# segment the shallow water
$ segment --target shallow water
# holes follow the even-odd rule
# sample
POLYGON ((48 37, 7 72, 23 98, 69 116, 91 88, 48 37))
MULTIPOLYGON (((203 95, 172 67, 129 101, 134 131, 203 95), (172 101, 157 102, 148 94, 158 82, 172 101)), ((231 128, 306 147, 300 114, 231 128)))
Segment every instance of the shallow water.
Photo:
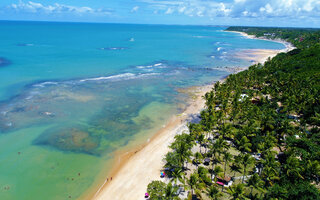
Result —
POLYGON ((211 83, 227 75, 227 71, 217 70, 217 68, 248 66, 249 62, 232 57, 233 53, 242 49, 280 49, 285 47, 281 44, 267 41, 246 39, 238 34, 223 32, 221 27, 99 24, 31 22, 0 22, 0 118, 0 199, 76 199, 90 188, 95 187, 103 181, 100 175, 105 175, 112 165, 113 152, 122 148, 126 148, 134 141, 150 138, 173 115, 179 113, 185 104, 187 95, 177 92, 182 88, 211 83))

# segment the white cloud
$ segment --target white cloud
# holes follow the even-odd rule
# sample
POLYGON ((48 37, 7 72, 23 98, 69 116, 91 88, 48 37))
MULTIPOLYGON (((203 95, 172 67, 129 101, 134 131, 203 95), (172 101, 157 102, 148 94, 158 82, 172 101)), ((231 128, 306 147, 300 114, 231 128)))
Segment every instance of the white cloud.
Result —
POLYGON ((139 10, 139 6, 136 6, 132 8, 131 11, 132 12, 137 12, 139 10))
POLYGON ((81 7, 66 5, 56 3, 51 5, 47 5, 47 6, 40 3, 29 1, 26 3, 22 1, 21 1, 17 4, 12 4, 8 6, 7 7, 8 10, 13 10, 18 12, 33 13, 57 14, 61 14, 65 13, 70 14, 76 14, 80 15, 85 14, 108 15, 110 15, 112 11, 108 10, 99 8, 100 9, 95 9, 88 7, 81 7))
POLYGON ((230 2, 225 2, 223 3, 219 0, 175 0, 171 1, 165 0, 138 0, 138 1, 146 3, 155 10, 159 13, 172 14, 182 14, 190 16, 206 16, 210 18, 217 17, 226 17, 237 18, 241 17, 260 18, 269 18, 286 17, 291 18, 295 17, 299 18, 304 17, 320 17, 320 0, 234 0, 230 2))
POLYGON ((183 13, 186 9, 186 7, 184 5, 182 8, 181 6, 178 10, 179 13, 183 13))
POLYGON ((170 7, 169 7, 165 13, 166 14, 172 14, 174 11, 174 9, 170 7))

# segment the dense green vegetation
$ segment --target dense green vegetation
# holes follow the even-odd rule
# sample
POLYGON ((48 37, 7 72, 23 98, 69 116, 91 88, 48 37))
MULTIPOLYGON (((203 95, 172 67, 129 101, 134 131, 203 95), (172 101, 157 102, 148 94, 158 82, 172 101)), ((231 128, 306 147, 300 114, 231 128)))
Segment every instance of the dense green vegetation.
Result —
POLYGON ((257 37, 263 37, 269 39, 282 39, 287 41, 291 43, 298 48, 308 48, 312 46, 317 43, 319 44, 320 42, 320 29, 304 28, 281 28, 263 27, 265 28, 259 27, 249 27, 233 26, 235 27, 230 27, 226 30, 230 31, 234 31, 245 32, 250 35, 253 35, 257 37))
POLYGON ((244 29, 240 27, 228 29, 253 33, 260 37, 267 30, 277 30, 276 37, 287 39, 299 48, 287 53, 281 53, 263 65, 259 64, 250 66, 248 70, 229 76, 224 83, 217 82, 211 92, 205 94, 206 109, 201 112, 201 122, 189 124, 189 132, 177 135, 170 147, 172 151, 166 155, 164 168, 167 174, 169 183, 160 182, 153 182, 149 184, 148 191, 151 195, 150 199, 179 199, 183 198, 179 189, 183 188, 188 194, 185 198, 190 199, 308 199, 320 199, 319 185, 320 179, 320 106, 319 98, 320 90, 320 55, 319 32, 314 30, 253 28, 244 29), (230 187, 217 185, 227 177, 232 177, 233 183, 230 187), (299 43, 293 38, 300 38, 300 34, 309 36, 299 43))

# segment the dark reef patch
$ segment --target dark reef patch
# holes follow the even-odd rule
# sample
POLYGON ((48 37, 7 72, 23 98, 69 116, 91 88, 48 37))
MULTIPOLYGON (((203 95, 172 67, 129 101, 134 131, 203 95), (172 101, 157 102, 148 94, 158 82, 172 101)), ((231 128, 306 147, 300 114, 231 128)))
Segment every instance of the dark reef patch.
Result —
POLYGON ((93 135, 87 128, 80 126, 76 126, 74 127, 66 127, 60 128, 62 127, 51 128, 45 131, 37 138, 33 142, 34 145, 47 146, 52 147, 59 150, 80 153, 85 153, 98 156, 99 152, 96 150, 99 145, 99 141, 100 141, 98 137, 93 135))
POLYGON ((0 58, 0 67, 2 67, 10 65, 11 63, 8 59, 1 57, 0 58))

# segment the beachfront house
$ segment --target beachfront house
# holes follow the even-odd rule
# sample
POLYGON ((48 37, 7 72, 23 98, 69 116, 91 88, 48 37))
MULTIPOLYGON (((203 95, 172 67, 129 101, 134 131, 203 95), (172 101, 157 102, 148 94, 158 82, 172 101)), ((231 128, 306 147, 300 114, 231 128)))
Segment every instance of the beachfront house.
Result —
POLYGON ((224 178, 218 177, 217 176, 217 181, 216 183, 221 186, 228 187, 230 187, 233 183, 233 181, 231 177, 229 176, 225 176, 224 178))

